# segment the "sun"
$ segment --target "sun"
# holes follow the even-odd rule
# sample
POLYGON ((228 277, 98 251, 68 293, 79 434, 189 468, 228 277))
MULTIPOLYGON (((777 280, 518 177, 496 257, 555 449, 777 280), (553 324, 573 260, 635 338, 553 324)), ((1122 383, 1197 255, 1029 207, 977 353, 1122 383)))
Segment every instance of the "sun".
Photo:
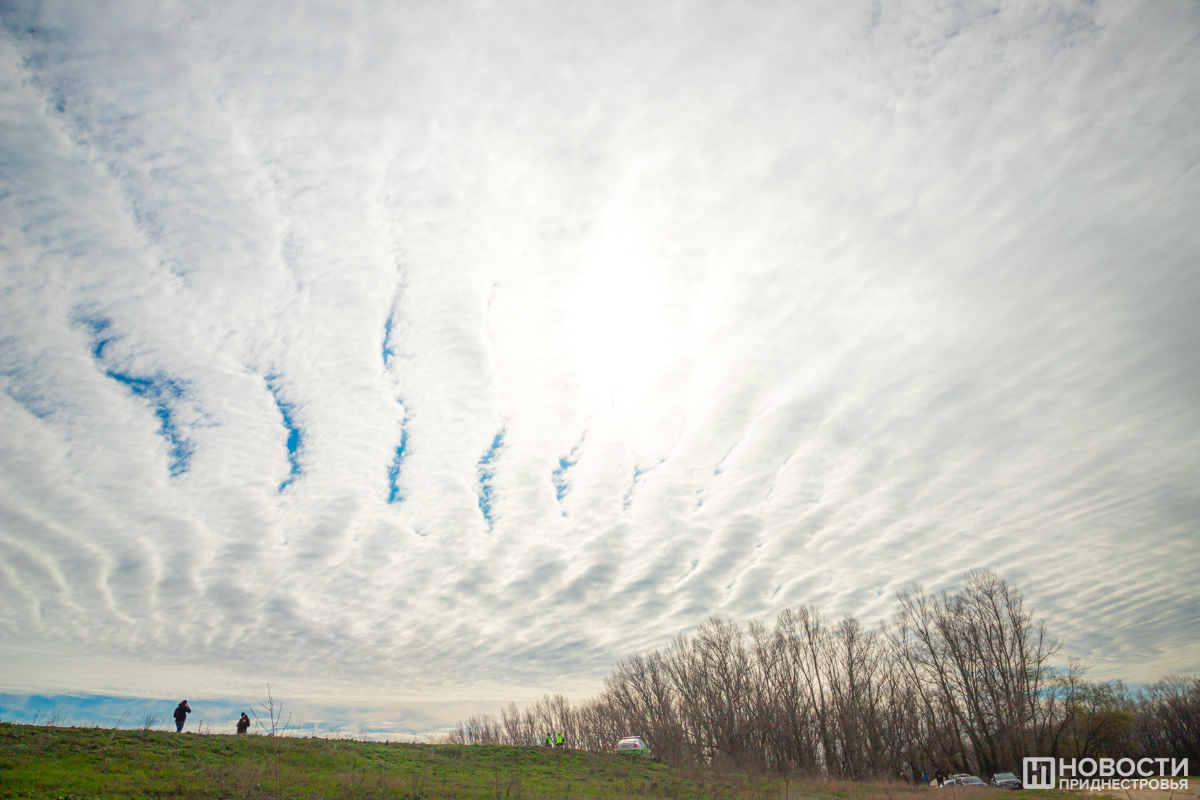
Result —
POLYGON ((596 244, 581 270, 578 282, 567 303, 571 345, 580 375, 585 404, 590 410, 636 403, 645 393, 670 356, 671 331, 664 317, 665 296, 660 266, 649 254, 636 230, 626 225, 611 224, 606 233, 596 244))

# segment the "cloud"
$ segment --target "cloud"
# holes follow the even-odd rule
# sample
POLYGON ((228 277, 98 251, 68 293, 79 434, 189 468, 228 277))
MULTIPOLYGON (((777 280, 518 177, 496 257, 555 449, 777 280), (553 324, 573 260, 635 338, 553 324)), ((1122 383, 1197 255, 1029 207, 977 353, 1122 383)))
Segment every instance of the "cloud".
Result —
POLYGON ((1200 359, 1196 92, 1200 66, 1189 37, 1197 11, 1183 2, 1119 7, 1060 1, 1011 7, 761 4, 751 13, 711 4, 340 6, 15 4, 4 8, 0 72, 0 245, 5 278, 0 325, 0 656, 9 691, 247 695, 270 679, 315 705, 495 701, 595 689, 614 661, 718 614, 743 619, 802 604, 886 619, 896 590, 917 579, 936 590, 983 566, 1014 580, 1068 646, 1103 674, 1143 680, 1200 667, 1194 636, 1200 359))

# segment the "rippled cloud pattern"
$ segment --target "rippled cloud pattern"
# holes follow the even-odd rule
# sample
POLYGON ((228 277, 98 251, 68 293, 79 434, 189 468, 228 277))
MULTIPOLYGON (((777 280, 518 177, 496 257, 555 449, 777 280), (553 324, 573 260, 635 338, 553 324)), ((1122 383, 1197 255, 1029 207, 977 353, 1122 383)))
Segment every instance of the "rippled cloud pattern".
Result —
POLYGON ((1200 668, 1200 66, 1195 3, 711 3, 4 3, 0 19, 0 692, 235 697, 264 687, 325 706, 419 705, 424 726, 469 707, 557 692, 590 694, 617 659, 691 629, 711 614, 743 620, 802 605, 884 621, 903 586, 952 587, 968 569, 991 568, 1016 585, 1095 676, 1144 680, 1200 668))

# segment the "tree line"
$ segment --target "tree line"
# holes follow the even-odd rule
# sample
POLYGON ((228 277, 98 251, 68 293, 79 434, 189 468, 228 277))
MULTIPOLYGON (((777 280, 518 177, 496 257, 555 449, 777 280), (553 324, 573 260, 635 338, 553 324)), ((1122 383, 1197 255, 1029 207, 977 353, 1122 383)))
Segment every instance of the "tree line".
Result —
POLYGON ((539 745, 549 731, 563 731, 571 747, 607 752, 621 736, 640 734, 657 756, 671 763, 851 779, 882 778, 915 780, 923 770, 980 774, 1019 770, 1024 755, 1047 755, 1065 758, 1188 757, 1190 766, 1200 764, 1200 676, 1172 676, 1135 691, 1119 681, 1091 683, 1077 660, 1060 669, 1050 663, 1061 647, 1016 589, 991 571, 969 572, 959 593, 930 595, 917 585, 900 593, 892 623, 869 629, 850 614, 834 623, 813 607, 783 610, 772 626, 711 618, 691 635, 681 635, 664 647, 623 659, 604 681, 602 693, 579 704, 553 694, 521 709, 513 702, 498 715, 477 715, 457 724, 446 739, 461 744, 539 745))

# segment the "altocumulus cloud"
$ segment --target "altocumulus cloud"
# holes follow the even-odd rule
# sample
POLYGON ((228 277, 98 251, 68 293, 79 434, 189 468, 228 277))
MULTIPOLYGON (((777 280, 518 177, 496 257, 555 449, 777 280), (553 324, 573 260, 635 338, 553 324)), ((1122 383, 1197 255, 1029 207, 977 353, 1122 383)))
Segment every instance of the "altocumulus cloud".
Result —
POLYGON ((589 693, 617 658, 691 628, 710 613, 742 619, 801 604, 884 619, 902 585, 952 586, 966 569, 993 568, 1023 588, 1060 637, 1102 675, 1142 680, 1200 667, 1200 403, 1200 108, 1200 13, 1194 3, 724 3, 4 4, 0 45, 0 304, 0 691, 246 697, 266 682, 324 707, 372 708, 371 697, 421 711, 412 726, 435 727, 451 709, 555 691, 589 693))

